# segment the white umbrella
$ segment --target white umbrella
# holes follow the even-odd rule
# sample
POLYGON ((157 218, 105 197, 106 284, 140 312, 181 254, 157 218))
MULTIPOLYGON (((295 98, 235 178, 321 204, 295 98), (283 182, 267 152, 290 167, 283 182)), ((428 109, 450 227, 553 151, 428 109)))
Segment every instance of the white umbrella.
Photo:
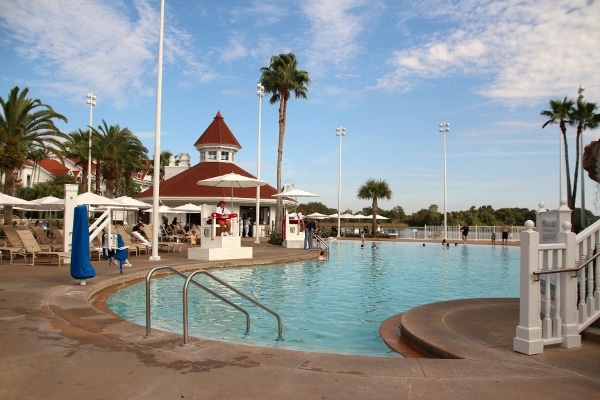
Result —
POLYGON ((356 218, 355 215, 348 213, 343 213, 345 214, 341 214, 340 217, 342 219, 352 219, 356 218))
POLYGON ((244 188, 264 186, 267 182, 253 178, 234 173, 229 173, 224 175, 223 175, 198 181, 197 184, 200 185, 218 187, 231 187, 231 203, 233 209, 233 188, 244 188))
POLYGON ((98 195, 94 193, 90 192, 86 192, 77 196, 77 205, 85 205, 108 206, 122 206, 122 204, 112 199, 98 195))
POLYGON ((274 195, 271 197, 318 197, 318 195, 299 189, 294 188, 274 195))
POLYGON ((23 199, 8 195, 1 193, 0 194, 0 206, 11 206, 15 205, 22 206, 26 206, 31 205, 31 202, 23 199))
POLYGON ((173 211, 189 213, 200 213, 203 207, 195 205, 191 203, 187 203, 187 204, 182 205, 172 208, 173 211))
POLYGON ((306 216, 308 217, 318 219, 323 219, 328 217, 328 215, 322 214, 318 212, 314 212, 316 213, 312 213, 306 216))
POLYGON ((133 207, 139 209, 151 208, 153 206, 152 205, 136 199, 132 198, 128 196, 123 196, 112 199, 118 202, 127 207, 133 207))
MULTIPOLYGON (((379 215, 378 216, 377 214, 376 219, 381 220, 388 220, 389 218, 379 215)), ((365 218, 373 219, 373 215, 370 215, 365 218)))
MULTIPOLYGON (((173 209, 169 207, 162 205, 160 207, 159 205, 158 212, 161 213, 172 213, 173 211, 173 209)), ((144 212, 153 213, 153 209, 152 207, 150 208, 144 211, 144 212)))
MULTIPOLYGON (((355 214, 354 217, 356 219, 367 219, 368 217, 361 214, 355 214)), ((371 218, 372 220, 372 217, 371 218)))
POLYGON ((60 210, 64 209, 64 201, 54 196, 47 196, 42 198, 31 201, 32 206, 27 208, 35 210, 42 210, 47 211, 56 210, 60 210))
MULTIPOLYGON (((189 218, 189 213, 200 213, 203 207, 195 205, 191 203, 186 203, 188 204, 181 205, 173 208, 172 210, 175 211, 179 212, 186 213, 189 218)), ((188 224, 190 223, 189 219, 187 220, 188 224)))

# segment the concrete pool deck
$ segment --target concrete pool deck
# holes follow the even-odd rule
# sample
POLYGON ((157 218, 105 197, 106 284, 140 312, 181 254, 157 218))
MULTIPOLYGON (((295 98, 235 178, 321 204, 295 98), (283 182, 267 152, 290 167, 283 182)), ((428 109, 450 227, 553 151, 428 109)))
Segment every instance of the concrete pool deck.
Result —
POLYGON ((68 266, 24 265, 20 259, 11 265, 4 259, 0 269, 0 399, 350 399, 505 399, 509 398, 546 399, 594 399, 600 390, 600 345, 586 340, 579 349, 546 348, 542 355, 528 356, 512 352, 512 341, 518 319, 518 299, 481 299, 452 301, 425 305, 408 311, 402 316, 404 332, 418 338, 424 348, 456 359, 362 357, 300 352, 229 344, 192 338, 190 346, 182 346, 182 336, 153 330, 151 338, 145 338, 145 328, 119 319, 103 307, 101 299, 105 288, 135 278, 142 278, 152 267, 168 265, 181 269, 205 266, 228 266, 292 261, 317 255, 306 251, 254 243, 254 239, 243 239, 243 246, 254 246, 254 260, 236 260, 229 262, 200 262, 186 259, 186 252, 160 253, 161 261, 149 261, 146 255, 129 258, 133 266, 120 275, 116 266, 109 266, 107 262, 92 262, 98 275, 82 287, 70 277, 68 266))

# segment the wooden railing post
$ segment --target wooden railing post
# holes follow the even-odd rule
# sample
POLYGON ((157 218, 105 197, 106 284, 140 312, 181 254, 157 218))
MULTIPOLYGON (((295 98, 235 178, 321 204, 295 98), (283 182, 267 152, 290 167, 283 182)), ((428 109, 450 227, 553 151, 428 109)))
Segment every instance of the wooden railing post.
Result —
POLYGON ((538 269, 539 257, 539 233, 533 230, 535 225, 530 219, 525 224, 525 229, 520 236, 520 305, 519 324, 516 329, 516 335, 513 340, 513 350, 529 355, 538 354, 543 353, 543 345, 540 315, 540 283, 532 273, 538 269))
MULTIPOLYGON (((562 293, 562 300, 560 304, 560 311, 562 322, 562 341, 561 346, 567 348, 581 347, 581 337, 578 331, 577 292, 577 278, 571 273, 563 273, 558 274, 557 283, 560 287, 560 293, 562 293)), ((557 234, 558 242, 566 244, 566 248, 564 253, 563 268, 572 268, 576 267, 577 250, 576 245, 576 234, 571 231, 571 222, 565 221, 561 225, 562 231, 557 234)))

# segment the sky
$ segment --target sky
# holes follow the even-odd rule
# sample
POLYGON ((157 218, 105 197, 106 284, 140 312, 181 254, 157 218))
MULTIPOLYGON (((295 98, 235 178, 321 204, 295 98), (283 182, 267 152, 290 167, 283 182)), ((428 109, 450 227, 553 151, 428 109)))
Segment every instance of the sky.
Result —
MULTIPOLYGON (((408 215, 433 204, 444 210, 444 175, 446 176, 447 212, 483 206, 536 209, 541 201, 554 210, 567 194, 557 124, 542 129, 549 99, 576 98, 582 85, 586 101, 600 103, 600 1, 588 0, 462 0, 422 0, 418 2, 391 0, 244 0, 208 1, 166 0, 159 147, 174 154, 189 153, 193 165, 200 161, 194 144, 219 111, 243 148, 236 154, 236 164, 257 176, 258 121, 261 116, 260 177, 276 187, 278 104, 271 105, 268 93, 261 102, 256 92, 261 67, 269 66, 270 56, 292 52, 311 79, 307 98, 289 100, 281 180, 320 196, 298 201, 318 201, 332 208, 348 209, 356 213, 372 203, 357 197, 358 188, 370 179, 385 180, 392 192, 391 200, 379 200, 379 207, 389 210, 399 205, 408 215), (444 135, 438 131, 440 122, 450 122, 450 131, 444 135), (335 136, 338 126, 347 129, 344 137, 335 136)), ((155 156, 158 48, 160 0, 0 0, 0 97, 6 99, 12 87, 29 88, 29 93, 69 119, 57 126, 66 133, 88 128, 91 118, 85 95, 91 91, 98 97, 92 111, 92 126, 103 122, 129 128, 155 156)), ((585 207, 596 214, 600 214, 600 188, 585 176, 585 207)), ((600 129, 584 132, 584 145, 600 137, 600 129)), ((568 129, 571 161, 575 158, 574 128, 568 129)))

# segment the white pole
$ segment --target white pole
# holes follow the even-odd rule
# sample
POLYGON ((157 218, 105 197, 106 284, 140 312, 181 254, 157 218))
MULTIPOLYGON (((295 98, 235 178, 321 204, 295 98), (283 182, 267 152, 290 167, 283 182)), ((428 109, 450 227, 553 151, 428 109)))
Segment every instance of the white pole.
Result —
MULTIPOLYGON (((581 191, 581 204, 580 217, 581 227, 583 230, 586 226, 585 203, 585 193, 584 184, 585 176, 583 168, 583 135, 584 131, 582 131, 580 137, 580 169, 581 191)), ((578 101, 583 101, 584 97, 584 87, 580 85, 578 92, 578 101)))
POLYGON ((439 124, 439 130, 443 135, 443 140, 444 162, 444 239, 448 240, 447 233, 447 179, 446 156, 446 133, 450 131, 450 125, 447 121, 439 124))
POLYGON ((158 255, 159 211, 160 170, 160 146, 161 124, 161 107, 162 85, 163 40, 164 22, 164 0, 161 0, 159 31, 158 61, 157 70, 157 88, 156 99, 155 122, 154 160, 153 187, 153 203, 152 222, 153 226, 152 233, 152 254, 149 260, 160 260, 160 256, 158 255))
POLYGON ((87 98, 86 103, 90 105, 89 131, 88 144, 88 166, 87 187, 87 191, 91 193, 91 176, 92 154, 92 112, 93 108, 96 104, 96 96, 91 92, 87 94, 87 98))
MULTIPOLYGON (((262 84, 258 82, 257 86, 258 106, 258 131, 257 154, 257 173, 256 177, 260 180, 260 170, 261 148, 261 123, 262 99, 264 95, 264 88, 262 84)), ((256 190, 256 206, 255 227, 254 231, 255 243, 260 243, 259 227, 260 221, 260 186, 257 186, 256 190)))
POLYGON ((341 225, 341 217, 340 219, 341 211, 341 188, 342 166, 342 138, 345 134, 346 130, 343 126, 339 126, 341 127, 336 128, 336 135, 339 136, 339 168, 338 191, 338 218, 337 229, 338 227, 337 235, 338 239, 340 237, 341 225))

